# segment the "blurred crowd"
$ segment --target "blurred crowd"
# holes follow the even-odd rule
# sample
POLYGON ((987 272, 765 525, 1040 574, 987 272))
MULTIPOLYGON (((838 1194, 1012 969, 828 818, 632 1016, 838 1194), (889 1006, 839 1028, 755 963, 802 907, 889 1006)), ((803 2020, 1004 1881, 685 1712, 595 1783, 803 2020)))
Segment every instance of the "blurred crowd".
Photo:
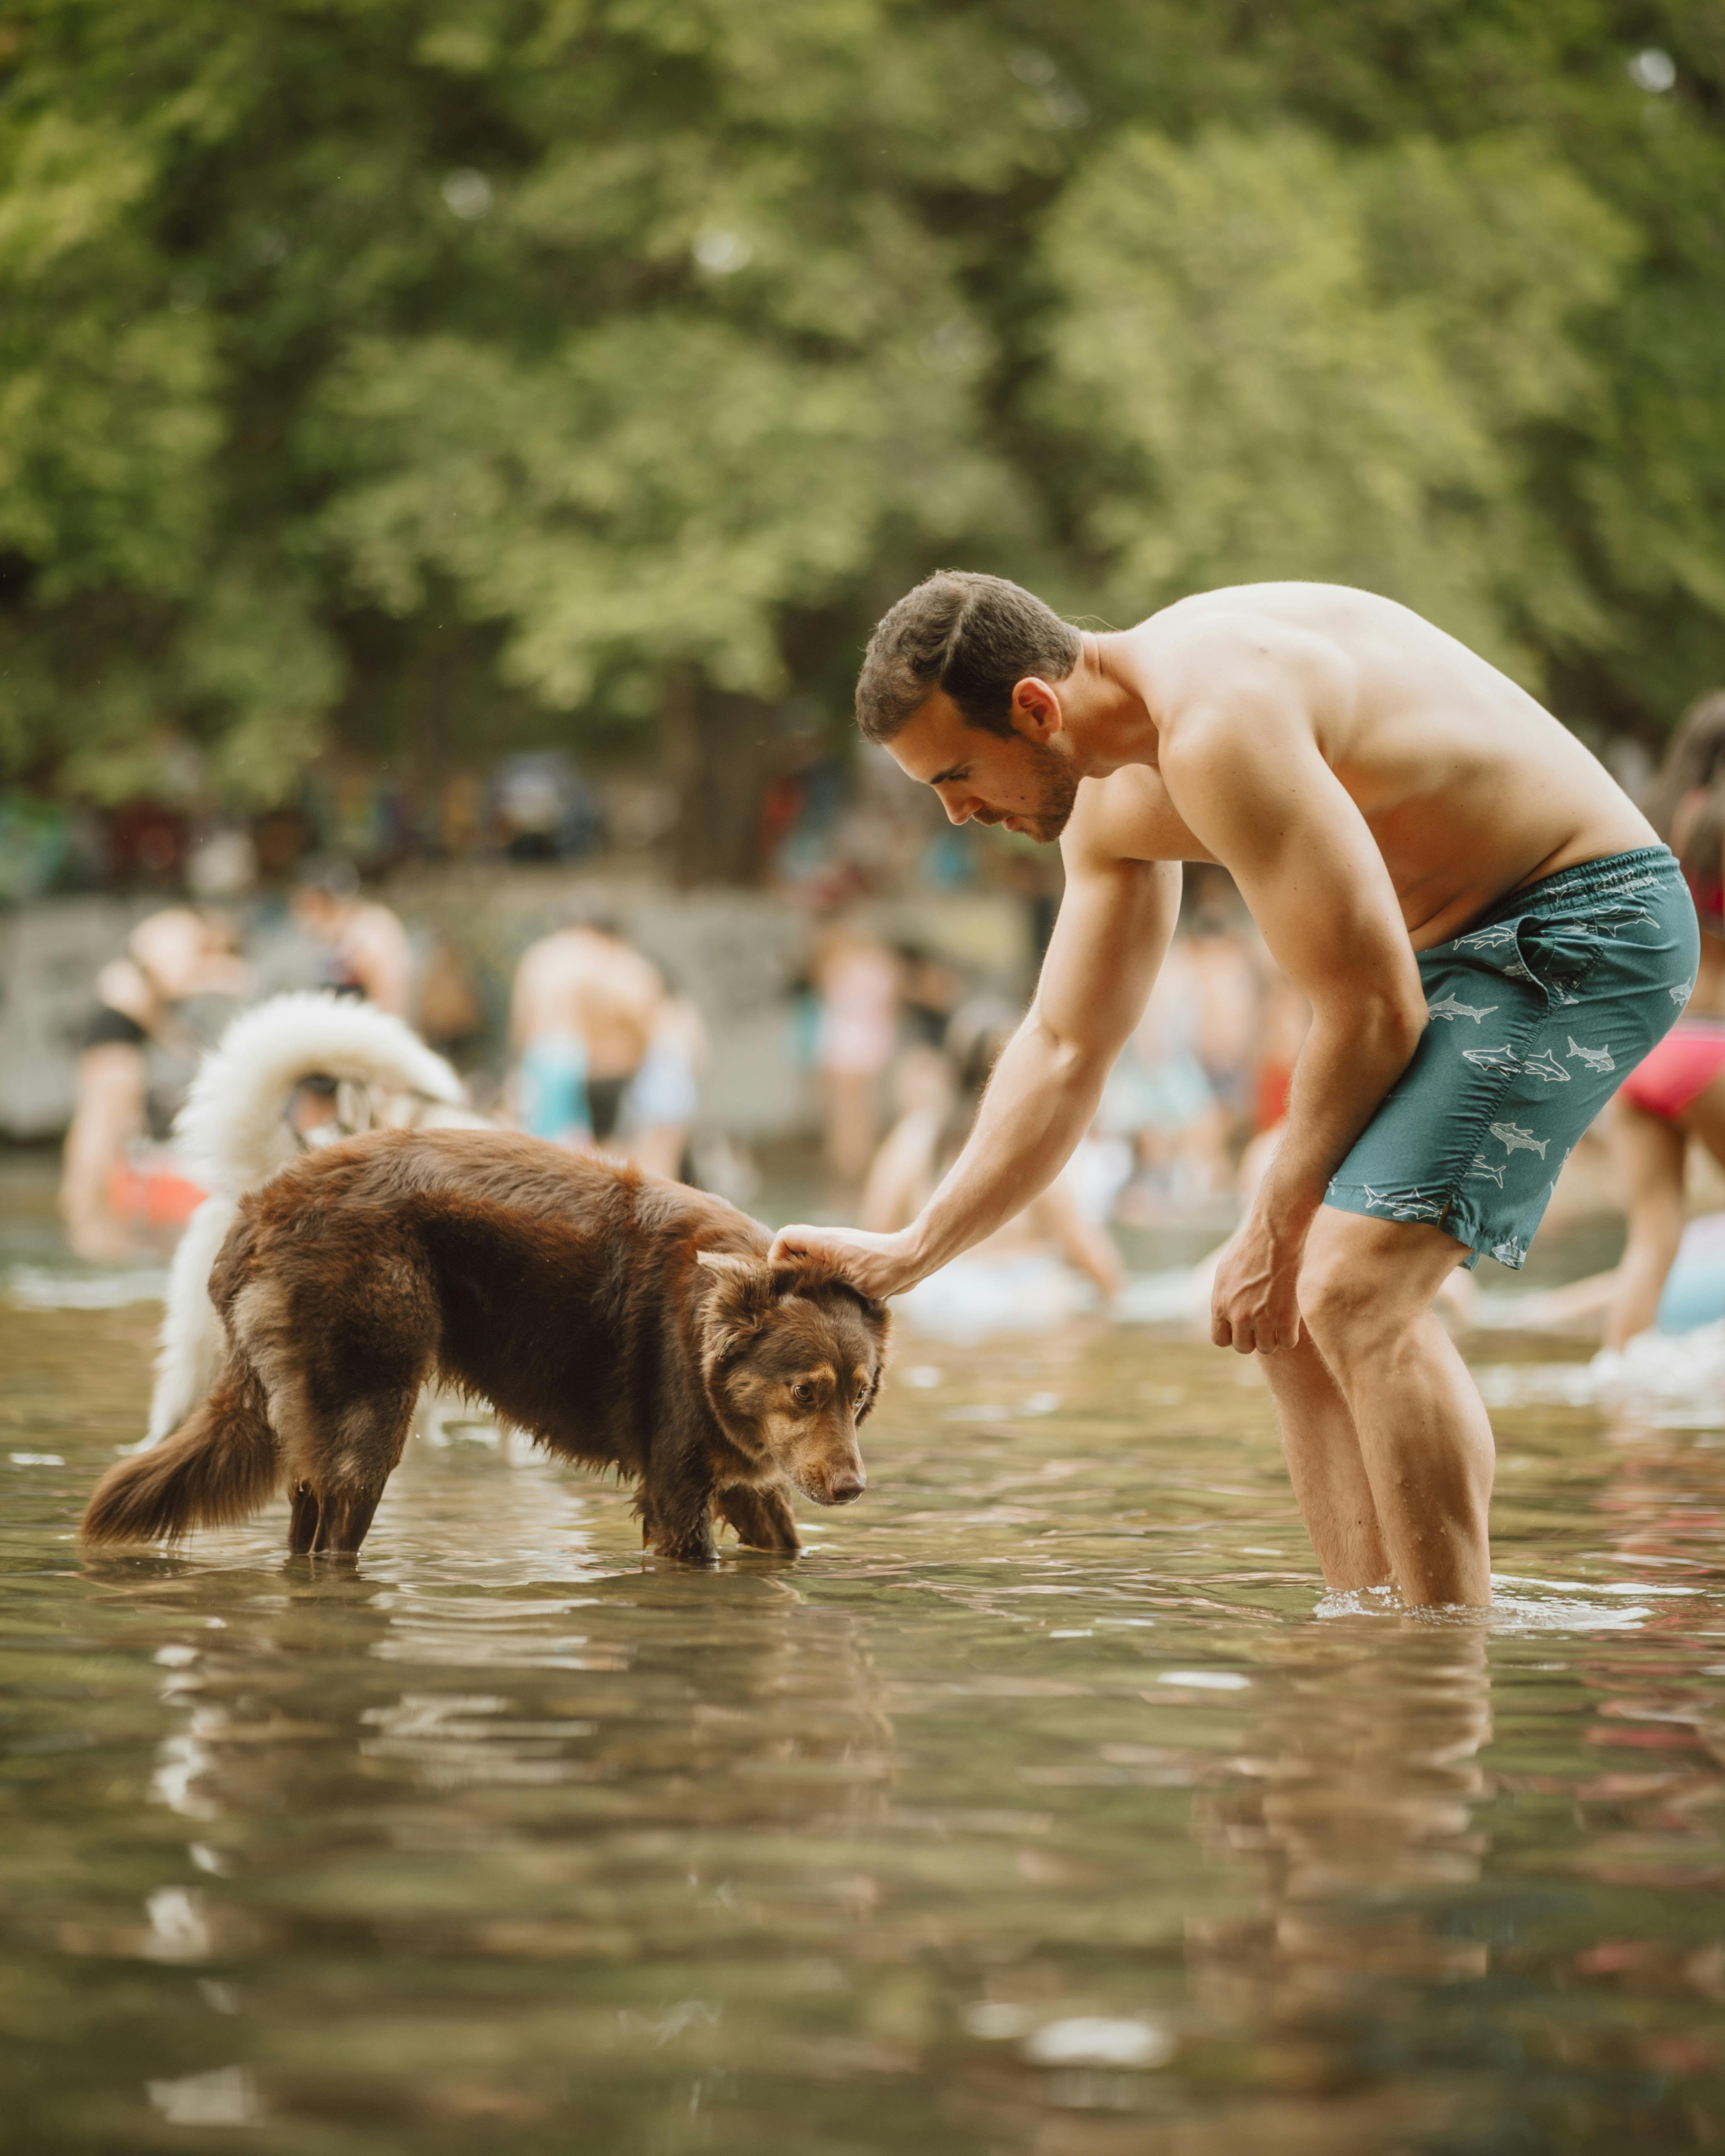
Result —
MULTIPOLYGON (((205 889, 203 902, 167 906, 141 920, 95 979, 94 1007, 77 1057, 74 1109, 64 1145, 60 1205, 73 1251, 92 1262, 122 1260, 152 1232, 181 1226, 205 1194, 189 1180, 172 1143, 173 1122, 200 1060, 241 1009, 306 988, 362 1001, 415 1027, 428 1044, 449 1050, 480 1040, 485 1013, 470 968, 446 940, 413 935, 391 906, 364 893, 351 862, 323 857, 301 865, 285 906, 205 889)), ((697 1011, 604 915, 589 907, 562 921, 521 954, 511 989, 504 1069, 475 1071, 472 1086, 493 1120, 577 1148, 600 1150, 665 1176, 691 1175, 687 1149, 706 1040, 697 1011)))
MULTIPOLYGON (((311 987, 371 1002, 468 1064, 475 1103, 500 1123, 747 1197, 723 1132, 695 1145, 709 1040, 698 1004, 587 896, 518 956, 501 1039, 487 1039, 483 998, 470 968, 449 941, 412 928, 339 857, 315 857, 298 867, 285 898, 259 899, 235 853, 194 861, 192 897, 146 916, 99 974, 77 1064, 76 1108, 65 1142, 61 1204, 73 1249, 85 1259, 113 1262, 185 1218, 199 1197, 169 1143, 172 1118, 201 1055, 238 1011, 275 993, 311 987)), ((1056 1185, 989 1246, 998 1257, 1034 1248, 1053 1255, 1106 1296, 1123 1278, 1109 1220, 1152 1225, 1168 1211, 1227 1199, 1274 1136, 1307 1017, 1222 872, 1200 868, 1190 874, 1182 925, 1151 1006, 1112 1075, 1091 1135, 1056 1185)), ((886 1229, 910 1219, 963 1144, 991 1068, 1021 1012, 986 969, 880 931, 865 907, 835 902, 813 911, 806 966, 790 988, 783 1053, 802 1070, 820 1127, 820 1199, 833 1213, 886 1229)))

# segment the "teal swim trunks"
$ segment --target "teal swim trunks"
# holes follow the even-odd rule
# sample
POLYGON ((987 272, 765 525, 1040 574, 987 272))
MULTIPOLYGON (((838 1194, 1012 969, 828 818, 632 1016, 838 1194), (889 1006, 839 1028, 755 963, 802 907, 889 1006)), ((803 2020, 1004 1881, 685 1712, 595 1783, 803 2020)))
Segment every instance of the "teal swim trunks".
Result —
POLYGON ((1565 1159, 1619 1085, 1680 1017, 1694 982, 1700 949, 1695 907, 1675 857, 1663 846, 1640 849, 1562 871, 1504 898, 1468 932, 1418 955, 1430 1023, 1412 1060, 1338 1168, 1325 1196, 1331 1207, 1369 1216, 1433 1224, 1469 1249, 1469 1267, 1484 1253, 1520 1270, 1565 1159))

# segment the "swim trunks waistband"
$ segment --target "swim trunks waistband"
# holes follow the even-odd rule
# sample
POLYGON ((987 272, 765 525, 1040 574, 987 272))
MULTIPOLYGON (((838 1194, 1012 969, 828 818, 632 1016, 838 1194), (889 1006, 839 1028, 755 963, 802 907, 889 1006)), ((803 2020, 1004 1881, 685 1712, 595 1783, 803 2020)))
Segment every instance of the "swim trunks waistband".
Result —
POLYGON ((1651 873, 1666 878, 1675 870, 1681 880, 1681 872, 1671 850, 1663 844, 1635 849, 1571 865, 1504 894, 1464 932, 1448 941, 1455 942, 1507 918, 1581 897, 1606 894, 1651 873))

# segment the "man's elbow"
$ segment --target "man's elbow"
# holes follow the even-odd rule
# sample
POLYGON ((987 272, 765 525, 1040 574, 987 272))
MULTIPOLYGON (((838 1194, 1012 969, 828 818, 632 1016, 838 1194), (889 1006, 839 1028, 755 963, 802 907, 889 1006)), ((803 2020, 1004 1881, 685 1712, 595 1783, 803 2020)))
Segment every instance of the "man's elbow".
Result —
POLYGON ((1094 1086, 1098 1091, 1112 1064, 1115 1052, 1105 1051, 1096 1041, 1061 1029, 1034 1004, 1021 1029, 1029 1036, 1044 1064, 1046 1080, 1065 1087, 1081 1090, 1094 1086))
POLYGON ((1367 1019, 1367 1035, 1388 1060, 1393 1057, 1400 1067, 1410 1060, 1429 1023, 1429 1014, 1423 993, 1394 993, 1373 998, 1367 1019))

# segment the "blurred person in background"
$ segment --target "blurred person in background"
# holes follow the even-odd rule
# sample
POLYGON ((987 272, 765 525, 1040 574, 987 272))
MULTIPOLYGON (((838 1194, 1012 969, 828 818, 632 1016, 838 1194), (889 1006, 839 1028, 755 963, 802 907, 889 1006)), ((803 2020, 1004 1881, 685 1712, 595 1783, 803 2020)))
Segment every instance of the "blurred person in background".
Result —
POLYGON ((1152 1224, 1160 1199, 1204 1198, 1226 1183, 1226 1114, 1197 1051, 1202 1015, 1202 983, 1185 937, 1175 937, 1141 1019, 1108 1074, 1095 1124, 1103 1136, 1124 1139, 1132 1147, 1139 1179, 1123 1197, 1122 1217, 1138 1224, 1152 1224))
POLYGON ((401 919, 386 905, 361 896, 358 871, 347 860, 328 856, 314 859, 295 870, 292 901, 293 919, 318 952, 321 974, 318 984, 337 994, 363 997, 392 1015, 406 1019, 409 1011, 413 965, 410 940, 401 919))
MULTIPOLYGON (((1685 1170, 1692 1139, 1725 1165, 1725 691, 1715 691, 1692 706, 1673 737, 1648 798, 1652 819, 1678 857, 1699 920, 1700 957, 1691 993, 1676 1026, 1626 1077, 1608 1115, 1607 1128, 1622 1182, 1628 1218, 1627 1247, 1612 1276, 1604 1325, 1605 1345, 1615 1349, 1653 1325, 1683 1239, 1685 1170)), ((1690 1313, 1690 1323, 1719 1315, 1711 1306, 1690 1313)))
POLYGON ((516 1111, 522 1127, 532 1134, 582 1150, 601 1148, 658 1173, 675 1177, 680 1171, 696 1103, 696 1073, 707 1052, 705 1029, 691 1002, 670 995, 659 967, 629 942, 616 923, 603 916, 570 921, 528 947, 518 964, 512 992, 511 1034, 516 1055, 516 1111))
POLYGON ((851 1192, 862 1184, 879 1137, 882 1086, 897 1045, 901 978, 899 958, 878 936, 855 921, 840 921, 823 930, 817 941, 811 973, 819 1004, 813 1050, 820 1091, 827 1167, 836 1183, 851 1192))
POLYGON ((909 1043, 942 1050, 951 1020, 964 997, 965 982, 955 967, 918 942, 901 942, 895 947, 901 968, 901 1005, 905 1037, 909 1043))
POLYGON ((1195 983, 1197 1012, 1194 1049, 1226 1119, 1228 1145, 1242 1143, 1253 1129, 1254 1091, 1260 1058, 1266 985, 1277 970, 1229 876, 1211 865, 1197 865, 1189 873, 1189 901, 1183 910, 1183 947, 1195 983))
POLYGON ((689 1147, 699 1096, 699 1077, 711 1054, 708 1032, 696 1007, 686 995, 665 995, 645 1056, 630 1083, 623 1109, 623 1150, 628 1160, 645 1171, 671 1179, 692 1180, 689 1147))
MULTIPOLYGON (((898 1075, 899 1118, 875 1153, 860 1203, 859 1225, 875 1232, 895 1233, 915 1218, 962 1150, 972 1130, 992 1066, 1016 1028, 1018 1014, 988 998, 981 998, 955 1014, 944 1055, 914 1045, 901 1062, 898 1075)), ((980 1268, 1011 1267, 1025 1258, 1060 1259, 1093 1284, 1105 1299, 1111 1299, 1125 1283, 1119 1251, 1099 1220, 1090 1216, 1080 1199, 1076 1156, 1073 1163, 1024 1209, 957 1261, 972 1270, 973 1288, 985 1296, 990 1286, 980 1268)))
POLYGON ((579 859, 594 849, 603 834, 604 820, 602 808, 576 760, 565 751, 522 752, 504 758, 494 773, 491 788, 491 819, 511 861, 531 862, 579 859))
POLYGON ((447 1054, 462 1045, 475 1043, 485 1029, 487 1013, 473 968, 464 952, 447 936, 422 929, 412 937, 414 961, 413 1008, 416 1029, 425 1041, 447 1054))
POLYGON ((155 1122, 164 1131, 201 1055, 252 989, 250 970, 235 951, 231 927, 217 916, 187 906, 151 914, 131 932, 123 953, 102 968, 96 981, 97 1005, 76 1063, 74 1115, 64 1140, 59 1204, 71 1249, 85 1261, 115 1262, 127 1255, 136 1229, 182 1225, 204 1195, 165 1159, 135 1163, 132 1153, 155 1122), (152 1095, 151 1052, 165 1067, 152 1095))

